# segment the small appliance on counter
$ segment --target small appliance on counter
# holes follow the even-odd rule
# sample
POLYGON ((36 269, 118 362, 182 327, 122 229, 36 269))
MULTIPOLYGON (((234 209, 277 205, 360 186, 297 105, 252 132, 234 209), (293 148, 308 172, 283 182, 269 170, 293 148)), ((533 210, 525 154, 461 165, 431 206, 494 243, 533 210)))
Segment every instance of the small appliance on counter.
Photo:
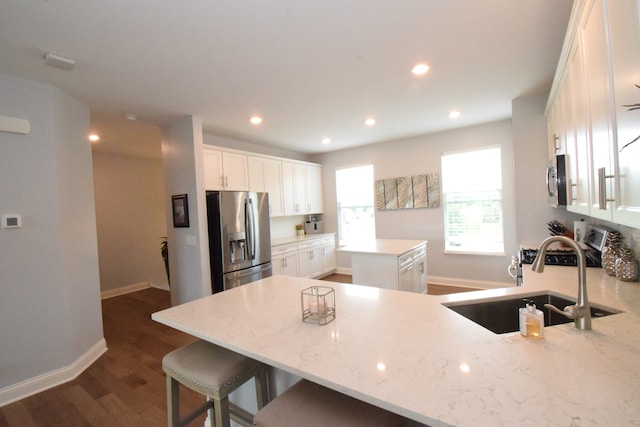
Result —
POLYGON ((317 214, 315 215, 310 215, 308 220, 305 222, 304 226, 305 230, 305 234, 314 234, 323 233, 324 231, 323 223, 322 219, 322 215, 317 214))

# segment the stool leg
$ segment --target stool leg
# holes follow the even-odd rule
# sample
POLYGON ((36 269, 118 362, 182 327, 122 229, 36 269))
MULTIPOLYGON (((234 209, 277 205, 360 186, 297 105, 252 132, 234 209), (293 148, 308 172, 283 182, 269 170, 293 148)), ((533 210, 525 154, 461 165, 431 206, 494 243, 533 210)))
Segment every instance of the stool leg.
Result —
POLYGON ((214 427, 230 427, 230 421, 229 404, 228 397, 225 397, 221 399, 212 398, 214 403, 215 421, 214 427))
POLYGON ((269 394, 267 373, 266 369, 259 372, 255 377, 256 393, 257 405, 258 409, 263 408, 269 401, 269 394))
POLYGON ((167 391, 167 418, 169 427, 175 427, 180 426, 179 411, 179 383, 168 374, 166 375, 167 391))

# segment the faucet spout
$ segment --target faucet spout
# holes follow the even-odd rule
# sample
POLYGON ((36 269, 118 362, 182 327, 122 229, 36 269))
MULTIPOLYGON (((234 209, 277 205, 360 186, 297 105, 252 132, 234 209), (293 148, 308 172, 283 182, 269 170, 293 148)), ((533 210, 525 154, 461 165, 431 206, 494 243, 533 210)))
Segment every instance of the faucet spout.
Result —
POLYGON ((555 242, 559 242, 567 244, 575 250, 577 257, 578 279, 578 302, 573 306, 565 307, 565 311, 571 318, 575 319, 575 327, 582 330, 591 330, 591 311, 587 295, 586 278, 586 260, 584 251, 574 240, 563 236, 551 236, 543 241, 532 266, 532 271, 540 273, 544 271, 544 261, 547 249, 550 244, 555 242))

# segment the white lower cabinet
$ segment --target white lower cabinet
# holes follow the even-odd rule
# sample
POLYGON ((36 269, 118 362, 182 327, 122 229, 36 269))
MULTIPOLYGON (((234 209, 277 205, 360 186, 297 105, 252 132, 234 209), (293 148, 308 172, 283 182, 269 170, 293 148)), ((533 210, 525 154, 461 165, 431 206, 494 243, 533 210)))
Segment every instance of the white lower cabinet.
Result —
POLYGON ((308 278, 316 278, 321 277, 336 270, 335 241, 335 234, 316 237, 318 238, 310 237, 296 243, 289 243, 272 247, 272 253, 273 275, 280 274, 284 275, 308 278), (295 260, 295 270, 292 264, 295 260))
POLYGON ((296 243, 290 244, 272 247, 272 255, 273 275, 282 275, 298 277, 299 276, 298 263, 298 248, 296 243))
POLYGON ((321 239, 322 251, 322 273, 324 274, 332 272, 337 269, 336 251, 335 238, 335 234, 321 239))
POLYGON ((395 290, 401 290, 411 292, 422 293, 426 292, 427 272, 426 244, 399 255, 380 253, 365 253, 353 252, 351 258, 353 283, 395 290))
POLYGON ((399 272, 398 275, 398 289, 404 291, 420 293, 424 293, 426 290, 426 250, 423 248, 418 248, 400 257, 398 261, 399 272))
POLYGON ((298 250, 299 272, 299 277, 311 278, 319 276, 322 274, 322 257, 321 253, 322 249, 320 238, 308 241, 298 243, 298 250))

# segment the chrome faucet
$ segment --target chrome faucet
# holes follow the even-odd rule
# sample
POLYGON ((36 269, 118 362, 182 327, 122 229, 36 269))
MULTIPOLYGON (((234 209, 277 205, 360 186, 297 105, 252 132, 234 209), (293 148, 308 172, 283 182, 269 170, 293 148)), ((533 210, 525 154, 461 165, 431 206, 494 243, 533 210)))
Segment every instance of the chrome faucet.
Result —
POLYGON ((559 242, 567 244, 575 250, 577 257, 578 279, 578 300, 576 304, 571 306, 566 306, 563 311, 550 304, 545 304, 546 307, 575 321, 575 327, 582 330, 591 330, 591 311, 587 296, 586 277, 586 261, 583 249, 572 239, 562 236, 551 236, 543 241, 532 266, 532 271, 540 273, 544 271, 544 263, 546 251, 549 245, 554 242, 559 242))

